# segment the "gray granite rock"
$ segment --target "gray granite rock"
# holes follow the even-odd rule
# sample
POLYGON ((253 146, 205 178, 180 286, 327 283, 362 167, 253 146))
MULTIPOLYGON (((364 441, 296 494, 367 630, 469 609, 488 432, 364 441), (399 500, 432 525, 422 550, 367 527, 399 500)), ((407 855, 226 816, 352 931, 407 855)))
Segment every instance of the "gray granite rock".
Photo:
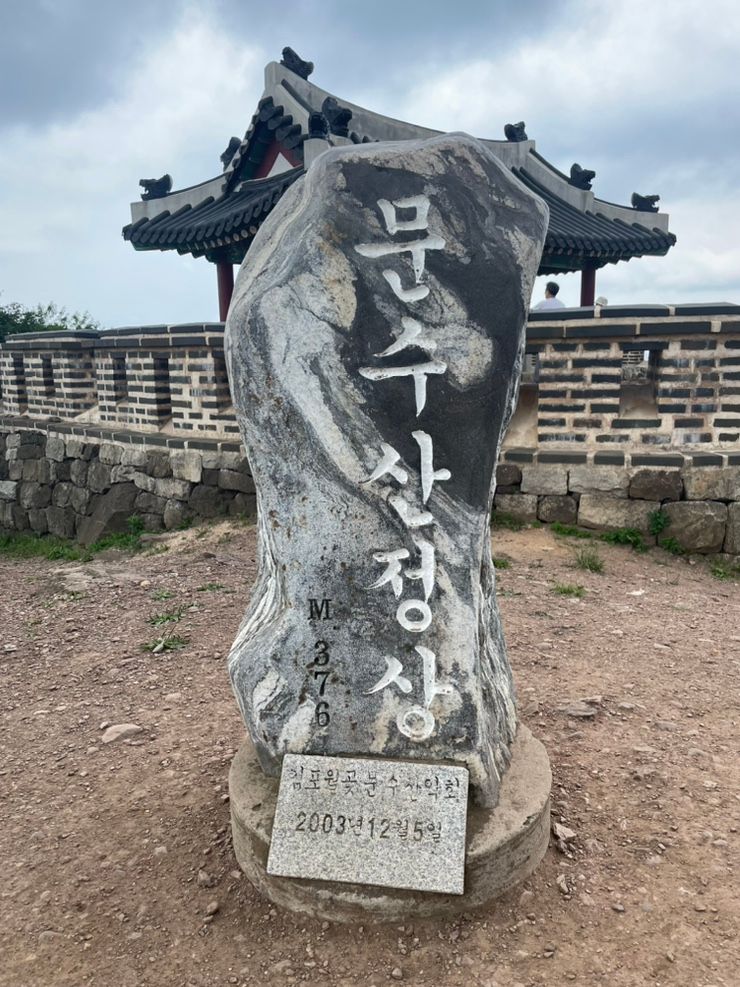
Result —
POLYGON ((735 503, 728 506, 728 511, 726 535, 725 542, 723 547, 725 552, 732 555, 740 555, 740 503, 735 503))
POLYGON ((649 533, 650 521, 650 514, 661 506, 656 502, 629 500, 602 494, 583 494, 580 498, 578 512, 578 524, 588 528, 610 531, 622 529, 635 529, 646 535, 649 533))
POLYGON ((629 475, 625 469, 620 467, 597 465, 575 465, 570 467, 568 483, 570 491, 574 493, 605 493, 617 497, 627 497, 629 475))
POLYGON ((521 489, 523 493, 542 495, 564 495, 568 493, 568 470, 564 466, 552 465, 524 465, 522 469, 522 476, 521 489))
POLYGON ((552 523, 557 522, 565 524, 576 524, 578 508, 575 500, 572 496, 564 495, 545 495, 539 498, 537 513, 538 519, 546 523, 552 523))
POLYGON ((258 492, 261 569, 248 611, 228 659, 232 683, 264 770, 275 775, 285 752, 382 755, 403 758, 465 761, 477 800, 494 805, 516 727, 512 682, 496 605, 489 528, 494 470, 502 433, 512 413, 521 365, 528 304, 546 229, 547 210, 481 143, 460 134, 425 141, 349 146, 326 151, 285 195, 261 228, 240 271, 226 329, 225 343, 234 403, 258 492))
POLYGON ((679 470, 651 469, 642 469, 637 471, 631 479, 629 485, 629 494, 630 498, 658 501, 677 501, 681 499, 683 484, 679 470))
POLYGON ((669 520, 669 524, 664 534, 675 539, 684 551, 705 554, 721 552, 725 538, 728 509, 726 504, 715 502, 705 502, 688 501, 668 504, 664 508, 669 520))
POLYGON ((533 494, 509 494, 497 492, 494 499, 495 511, 505 515, 509 515, 517 520, 527 523, 537 521, 538 497, 533 494))

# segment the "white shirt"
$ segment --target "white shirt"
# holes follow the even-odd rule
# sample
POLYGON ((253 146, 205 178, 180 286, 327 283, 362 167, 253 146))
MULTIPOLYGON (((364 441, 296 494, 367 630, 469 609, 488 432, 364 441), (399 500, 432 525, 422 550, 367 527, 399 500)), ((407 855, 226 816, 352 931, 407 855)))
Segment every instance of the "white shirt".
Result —
POLYGON ((534 306, 534 310, 560 309, 565 307, 563 302, 556 297, 546 298, 534 306))

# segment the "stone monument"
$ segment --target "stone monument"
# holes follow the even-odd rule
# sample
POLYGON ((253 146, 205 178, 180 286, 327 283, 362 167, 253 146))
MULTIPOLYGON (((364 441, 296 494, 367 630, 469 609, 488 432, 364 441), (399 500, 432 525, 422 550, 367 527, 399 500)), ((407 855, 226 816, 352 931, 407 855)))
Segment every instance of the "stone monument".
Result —
POLYGON ((498 449, 516 400, 528 306, 547 227, 547 207, 512 176, 485 145, 461 133, 425 140, 331 148, 317 158, 260 229, 240 271, 226 329, 226 350, 233 398, 257 489, 260 551, 258 581, 229 658, 230 678, 250 735, 231 766, 231 809, 236 857, 249 877, 272 901, 328 918, 395 918, 479 905, 532 871, 547 848, 550 776, 545 750, 517 720, 512 683, 496 601, 489 526, 498 449))

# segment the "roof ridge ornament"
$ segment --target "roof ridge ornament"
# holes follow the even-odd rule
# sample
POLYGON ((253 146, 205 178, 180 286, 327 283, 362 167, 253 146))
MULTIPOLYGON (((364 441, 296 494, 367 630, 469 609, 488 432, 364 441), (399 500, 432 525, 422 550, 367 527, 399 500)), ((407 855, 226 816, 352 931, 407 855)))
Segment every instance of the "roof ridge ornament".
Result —
POLYGON ((527 141, 528 137, 525 128, 525 121, 521 121, 515 124, 507 123, 504 128, 504 133, 507 141, 512 142, 520 142, 527 141))
POLYGON ((308 130, 307 139, 313 139, 328 140, 329 132, 329 122, 324 114, 318 110, 310 113, 308 124, 308 130))
POLYGON ((631 205, 635 210, 645 212, 659 212, 657 203, 660 199, 660 195, 651 195, 643 196, 633 191, 631 198, 631 205))
POLYGON ((348 124, 352 118, 352 110, 346 107, 341 106, 333 96, 328 96, 323 102, 321 111, 328 121, 331 133, 340 137, 349 138, 348 124))
POLYGON ((145 190, 141 194, 141 200, 147 200, 164 197, 171 191, 173 182, 171 175, 165 174, 158 179, 140 179, 138 184, 145 190))
POLYGON ((292 72, 305 80, 307 80, 314 70, 314 62, 302 60, 293 48, 285 46, 282 51, 282 56, 280 64, 292 72))
POLYGON ((592 182, 596 175, 595 171, 583 168, 577 163, 573 163, 570 169, 570 174, 569 183, 570 185, 583 190, 591 190, 592 186, 592 182))
POLYGON ((225 150, 220 156, 224 171, 228 168, 234 156, 240 147, 241 145, 241 141, 237 136, 232 136, 225 150))

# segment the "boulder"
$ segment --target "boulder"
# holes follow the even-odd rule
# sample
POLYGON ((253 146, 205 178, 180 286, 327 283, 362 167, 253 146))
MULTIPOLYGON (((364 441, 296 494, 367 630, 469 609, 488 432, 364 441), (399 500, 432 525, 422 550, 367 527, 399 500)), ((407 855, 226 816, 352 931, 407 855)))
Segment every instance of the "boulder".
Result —
POLYGON ((574 497, 566 495, 545 495, 538 498, 537 514, 538 520, 548 523, 558 522, 565 524, 576 524, 578 506, 574 497))
MULTIPOLYGON (((497 608, 489 529, 491 494, 501 433, 513 410, 529 300, 547 225, 545 208, 481 141, 450 134, 428 139, 329 148, 284 195, 253 241, 236 284, 224 341, 233 401, 260 500, 261 572, 229 659, 229 672, 264 772, 278 774, 285 753, 360 754, 467 764, 473 796, 483 805, 495 805, 516 728, 512 683, 497 608), (326 691, 319 691, 323 666, 331 670, 326 691), (320 676, 305 676, 313 655, 320 676)), ((555 493, 567 493, 567 472, 562 470, 555 493)), ((232 481, 232 467, 222 462, 220 476, 232 481)))
POLYGON ((163 519, 164 527, 168 530, 175 530, 184 526, 192 517, 193 513, 184 502, 173 500, 168 500, 165 505, 163 512, 163 519))
POLYGON ((193 487, 187 502, 191 515, 209 518, 226 515, 229 504, 231 499, 224 490, 200 484, 193 487))
POLYGON ((89 545, 98 540, 105 534, 128 531, 128 521, 133 513, 134 502, 137 495, 137 487, 132 483, 121 483, 114 486, 108 491, 93 498, 89 508, 89 515, 77 521, 77 538, 84 545, 89 545))
POLYGON ((646 535, 649 534, 650 514, 661 506, 660 504, 646 501, 630 500, 603 494, 583 494, 580 498, 578 512, 578 524, 583 527, 608 531, 624 529, 635 529, 646 535))
POLYGON ((569 490, 574 493, 604 493, 615 497, 626 498, 629 484, 629 473, 622 467, 598 465, 574 465, 569 468, 569 490))
POLYGON ((497 488, 504 486, 510 487, 520 484, 522 479, 522 473, 520 467, 514 464, 508 463, 499 463, 496 469, 496 480, 497 488))
POLYGON ((676 470, 658 469, 640 469, 632 476, 629 486, 629 498, 663 502, 680 500, 683 492, 683 483, 680 472, 676 470))
POLYGON ((47 485, 42 485, 36 482, 24 482, 19 485, 18 501, 21 507, 25 509, 34 508, 43 508, 49 505, 51 498, 51 488, 47 485))
POLYGON ((568 493, 568 471, 566 467, 557 465, 541 465, 522 465, 522 471, 521 489, 523 493, 542 495, 564 495, 568 493))
POLYGON ((62 462, 66 456, 65 440, 58 436, 48 436, 46 441, 45 450, 46 458, 56 462, 62 462))
POLYGON ((708 554, 721 552, 725 540, 728 516, 727 505, 717 502, 682 501, 684 502, 667 504, 664 509, 669 519, 669 524, 662 536, 674 538, 684 551, 708 554))
POLYGON ((79 487, 86 487, 88 468, 88 462, 78 458, 72 461, 70 465, 70 481, 79 487))
POLYGON ((202 458, 200 452, 193 450, 175 450, 170 455, 170 463, 173 477, 177 479, 184 480, 197 484, 201 482, 202 468, 202 458))
POLYGON ((740 467, 727 466, 723 467, 691 467, 683 471, 683 476, 686 500, 695 500, 740 501, 740 467))
POLYGON ((121 462, 122 454, 122 446, 112 443, 101 443, 99 450, 99 461, 107 465, 116 465, 121 462))
POLYGON ((220 469, 218 483, 220 488, 227 490, 238 491, 244 493, 255 493, 255 487, 253 478, 249 474, 227 469, 220 469))
POLYGON ((724 546, 724 551, 731 555, 740 555, 740 503, 733 503, 728 506, 727 531, 724 546))
POLYGON ((15 501, 17 492, 18 484, 16 481, 5 480, 0 482, 0 500, 15 501))
POLYGON ((89 463, 87 478, 87 487, 94 493, 101 493, 108 489, 111 485, 111 467, 96 459, 89 463))
POLYGON ((76 518, 74 510, 70 507, 49 506, 46 510, 46 516, 48 529, 49 533, 62 538, 72 539, 75 535, 75 526, 76 518))
POLYGON ((494 510, 510 516, 519 521, 529 523, 537 520, 538 497, 533 494, 502 494, 496 493, 494 499, 494 510))

